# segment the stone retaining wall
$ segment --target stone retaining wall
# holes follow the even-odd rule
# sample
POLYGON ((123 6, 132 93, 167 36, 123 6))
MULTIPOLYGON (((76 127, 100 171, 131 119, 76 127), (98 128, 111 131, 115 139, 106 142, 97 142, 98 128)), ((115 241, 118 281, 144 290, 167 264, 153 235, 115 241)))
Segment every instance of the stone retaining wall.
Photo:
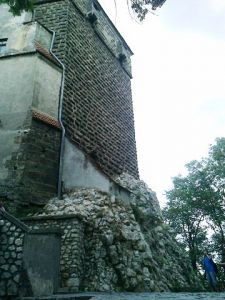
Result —
POLYGON ((23 255, 23 246, 25 233, 28 231, 28 227, 23 224, 13 217, 6 212, 0 211, 0 297, 9 296, 11 295, 14 296, 18 294, 18 292, 21 276, 23 255))
MULTIPOLYGON (((201 290, 201 283, 192 269, 189 259, 184 250, 180 249, 169 226, 163 223, 160 209, 156 195, 142 182, 140 182, 125 174, 115 180, 131 191, 130 198, 130 203, 125 203, 120 198, 92 188, 78 188, 61 199, 54 198, 50 200, 41 213, 32 216, 43 223, 48 219, 55 220, 53 224, 57 224, 57 218, 62 220, 59 225, 63 230, 62 247, 63 247, 61 260, 66 266, 61 272, 64 277, 63 285, 75 289, 87 291, 174 291, 201 290), (74 225, 69 224, 68 215, 75 221, 74 225), (69 258, 66 262, 64 257, 69 258), (77 222, 77 218, 82 221, 77 222)), ((38 221, 32 220, 33 224, 38 221)), ((45 225, 50 226, 51 222, 45 225)))
POLYGON ((61 231, 61 247, 60 270, 60 287, 68 287, 72 291, 78 291, 81 278, 82 280, 84 261, 84 229, 83 225, 79 219, 75 217, 71 216, 50 216, 46 217, 37 217, 27 218, 23 219, 30 229, 35 230, 46 230, 52 229, 61 231))

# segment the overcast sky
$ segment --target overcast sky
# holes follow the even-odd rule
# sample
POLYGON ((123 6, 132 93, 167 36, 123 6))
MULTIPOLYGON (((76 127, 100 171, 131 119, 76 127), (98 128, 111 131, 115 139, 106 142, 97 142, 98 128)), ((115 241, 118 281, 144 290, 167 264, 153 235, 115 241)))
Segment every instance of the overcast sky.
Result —
POLYGON ((132 60, 133 75, 132 84, 137 146, 140 176, 156 193, 162 206, 165 202, 164 191, 172 187, 171 178, 180 174, 184 174, 184 165, 194 159, 199 159, 207 154, 209 145, 213 143, 216 137, 225 137, 225 0, 167 0, 163 7, 156 12, 157 16, 150 14, 141 26, 135 23, 130 16, 127 9, 126 0, 117 0, 117 13, 115 7, 114 0, 99 0, 105 10, 130 46, 134 53, 132 60))

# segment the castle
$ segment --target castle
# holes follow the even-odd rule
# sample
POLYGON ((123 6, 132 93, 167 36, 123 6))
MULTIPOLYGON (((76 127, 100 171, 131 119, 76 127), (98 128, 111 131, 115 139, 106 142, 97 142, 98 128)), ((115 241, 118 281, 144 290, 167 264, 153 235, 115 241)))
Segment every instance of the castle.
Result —
POLYGON ((97 0, 36 0, 34 13, 24 13, 14 18, 8 11, 8 6, 0 5, 0 142, 0 199, 6 210, 0 208, 0 297, 13 296, 44 296, 59 292, 94 291, 155 291, 186 290, 194 286, 197 290, 202 286, 192 271, 187 258, 179 249, 168 226, 163 223, 159 204, 155 195, 144 183, 139 181, 131 91, 131 81, 132 75, 130 58, 133 53, 123 38, 109 19, 97 0))
POLYGON ((77 1, 37 1, 34 15, 23 13, 20 17, 14 17, 7 12, 7 8, 1 7, 1 25, 0 33, 1 83, 1 114, 1 134, 0 197, 14 203, 19 207, 43 205, 53 195, 78 186, 97 187, 108 190, 113 176, 126 172, 138 179, 138 173, 130 79, 131 75, 130 58, 132 51, 106 15, 98 2, 89 0, 77 1))

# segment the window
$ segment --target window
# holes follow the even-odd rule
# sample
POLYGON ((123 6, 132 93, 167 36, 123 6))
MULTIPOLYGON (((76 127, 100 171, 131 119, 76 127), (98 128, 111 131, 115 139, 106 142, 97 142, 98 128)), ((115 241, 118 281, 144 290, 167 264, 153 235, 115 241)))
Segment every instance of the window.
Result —
POLYGON ((3 39, 0 39, 0 53, 4 52, 4 51, 6 47, 7 41, 9 39, 5 38, 1 38, 3 39))

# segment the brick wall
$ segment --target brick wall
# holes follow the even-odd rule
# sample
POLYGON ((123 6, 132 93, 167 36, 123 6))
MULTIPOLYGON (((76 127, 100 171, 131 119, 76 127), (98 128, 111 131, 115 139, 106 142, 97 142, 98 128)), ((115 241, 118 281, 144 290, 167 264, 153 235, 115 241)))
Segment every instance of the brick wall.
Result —
POLYGON ((16 137, 20 146, 19 150, 15 152, 7 164, 9 172, 8 179, 0 185, 0 196, 5 204, 8 211, 18 213, 17 208, 21 206, 29 206, 30 204, 41 205, 45 204, 46 200, 57 194, 58 171, 60 140, 61 133, 59 129, 40 121, 33 119, 30 126, 26 131, 22 131, 20 136, 16 137), (10 199, 15 201, 5 201, 4 199, 10 199))
POLYGON ((42 0, 36 8, 36 19, 50 29, 56 31, 56 38, 53 51, 64 63, 66 67, 66 75, 63 108, 63 121, 65 125, 67 136, 91 157, 94 159, 104 172, 110 176, 116 175, 123 172, 127 172, 137 178, 138 173, 135 137, 130 78, 119 61, 112 53, 106 45, 99 37, 91 24, 77 8, 71 0, 46 3, 42 0))
POLYGON ((27 191, 25 195, 26 201, 30 202, 34 204, 45 204, 46 200, 57 194, 58 170, 60 147, 60 140, 61 134, 60 130, 42 122, 37 120, 33 120, 30 133, 26 141, 27 145, 28 145, 27 152, 24 153, 24 159, 28 158, 27 161, 23 178, 23 185, 26 186, 27 191))

